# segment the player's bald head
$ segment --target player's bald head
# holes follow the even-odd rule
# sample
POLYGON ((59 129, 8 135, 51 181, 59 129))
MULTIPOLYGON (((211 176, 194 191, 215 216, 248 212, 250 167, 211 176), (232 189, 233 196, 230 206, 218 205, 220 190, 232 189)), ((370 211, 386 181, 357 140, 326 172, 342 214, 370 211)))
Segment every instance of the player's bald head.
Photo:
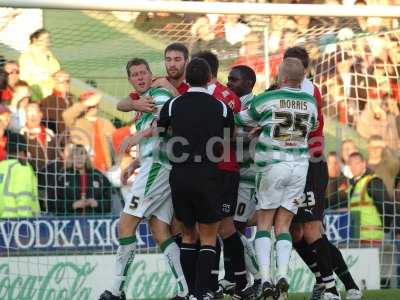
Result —
POLYGON ((300 85, 304 78, 304 67, 300 59, 289 57, 283 60, 279 67, 279 72, 278 77, 279 83, 281 87, 285 86, 294 87, 300 87, 300 85))

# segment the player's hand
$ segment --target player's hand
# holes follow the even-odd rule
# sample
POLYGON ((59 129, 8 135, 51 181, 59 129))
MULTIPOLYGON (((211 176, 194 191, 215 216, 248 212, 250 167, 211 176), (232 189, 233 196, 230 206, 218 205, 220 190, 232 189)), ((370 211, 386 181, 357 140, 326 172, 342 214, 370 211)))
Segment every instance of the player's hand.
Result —
POLYGON ((122 169, 121 176, 121 181, 122 185, 126 185, 128 184, 128 180, 134 173, 139 166, 139 162, 136 160, 129 165, 129 166, 123 170, 122 169))
POLYGON ((156 107, 152 97, 150 96, 144 96, 137 100, 132 101, 132 106, 133 106, 135 111, 146 112, 150 112, 148 113, 154 112, 156 111, 156 107))
POLYGON ((162 87, 169 90, 174 96, 178 96, 179 94, 179 93, 175 87, 168 81, 166 77, 154 77, 152 83, 151 87, 162 87))

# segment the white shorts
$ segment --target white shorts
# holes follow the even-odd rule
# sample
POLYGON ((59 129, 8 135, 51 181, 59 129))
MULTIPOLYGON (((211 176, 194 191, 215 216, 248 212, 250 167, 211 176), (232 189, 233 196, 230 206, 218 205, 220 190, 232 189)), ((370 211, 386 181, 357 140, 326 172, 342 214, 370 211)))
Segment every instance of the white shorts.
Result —
POLYGON ((239 185, 237 203, 234 219, 235 221, 240 222, 246 223, 252 216, 254 213, 256 209, 256 201, 255 188, 248 185, 249 184, 244 184, 240 183, 239 185))
POLYGON ((303 195, 306 182, 308 167, 308 160, 303 161, 289 162, 281 162, 267 166, 262 172, 257 174, 256 184, 257 188, 257 200, 258 198, 257 210, 264 209, 274 209, 282 207, 296 214, 303 195))
POLYGON ((127 214, 141 218, 149 218, 153 216, 170 225, 173 214, 173 210, 170 186, 169 183, 169 176, 170 170, 164 166, 150 159, 146 159, 142 163, 138 174, 135 178, 131 190, 131 197, 130 201, 126 201, 123 212, 127 214))

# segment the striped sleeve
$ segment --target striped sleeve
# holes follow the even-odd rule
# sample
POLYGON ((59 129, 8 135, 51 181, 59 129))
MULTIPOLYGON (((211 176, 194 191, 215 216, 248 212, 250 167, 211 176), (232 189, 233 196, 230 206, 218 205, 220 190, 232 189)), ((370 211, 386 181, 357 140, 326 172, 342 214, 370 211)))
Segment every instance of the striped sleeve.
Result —
POLYGON ((239 126, 249 126, 253 127, 257 126, 257 121, 253 118, 254 114, 253 113, 252 115, 251 108, 245 110, 235 114, 234 119, 235 117, 235 124, 239 126))
POLYGON ((162 88, 154 88, 150 91, 149 95, 152 97, 155 104, 157 108, 157 111, 156 116, 158 117, 161 110, 164 104, 174 96, 166 89, 162 88))
POLYGON ((154 101, 156 106, 160 109, 169 99, 173 97, 173 96, 167 89, 161 88, 154 88, 150 91, 149 95, 153 98, 153 102, 154 101))

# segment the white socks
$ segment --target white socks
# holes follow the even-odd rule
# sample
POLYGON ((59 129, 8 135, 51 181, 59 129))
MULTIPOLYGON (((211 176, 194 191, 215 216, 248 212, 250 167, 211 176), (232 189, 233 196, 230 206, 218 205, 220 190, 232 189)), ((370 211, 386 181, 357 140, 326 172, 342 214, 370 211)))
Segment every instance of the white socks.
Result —
POLYGON ((136 238, 136 236, 128 237, 119 239, 119 245, 116 256, 116 264, 115 275, 112 282, 112 286, 111 290, 112 294, 116 296, 120 296, 123 289, 127 273, 135 255, 136 243, 136 238))
POLYGON ((180 260, 180 249, 172 237, 171 237, 159 245, 170 267, 173 274, 177 281, 178 285, 178 296, 182 297, 186 296, 189 292, 187 283, 185 279, 180 260))
POLYGON ((271 235, 269 231, 257 231, 255 238, 255 249, 260 269, 262 283, 267 282, 271 282, 270 273, 270 267, 271 245, 272 241, 271 240, 271 235))
POLYGON ((256 280, 261 278, 259 270, 259 266, 257 260, 256 253, 252 243, 248 241, 248 240, 244 235, 240 235, 241 240, 244 248, 245 259, 245 263, 247 271, 251 273, 253 276, 255 280, 256 280))
POLYGON ((289 233, 283 233, 278 236, 277 235, 276 250, 278 278, 279 279, 283 277, 287 279, 288 270, 292 247, 292 241, 291 237, 289 233))

